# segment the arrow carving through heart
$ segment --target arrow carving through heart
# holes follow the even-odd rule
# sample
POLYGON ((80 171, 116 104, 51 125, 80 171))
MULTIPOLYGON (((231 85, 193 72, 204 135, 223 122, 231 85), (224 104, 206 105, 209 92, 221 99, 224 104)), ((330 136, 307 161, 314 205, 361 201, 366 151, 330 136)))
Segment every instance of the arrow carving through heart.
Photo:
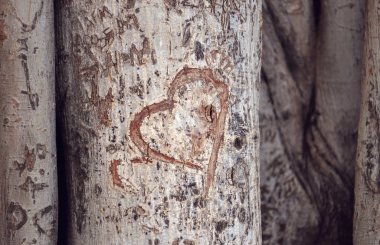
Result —
POLYGON ((143 108, 140 112, 136 113, 130 124, 130 128, 129 128, 131 140, 143 154, 149 158, 169 163, 178 165, 197 170, 203 170, 202 166, 193 162, 180 160, 151 148, 147 142, 145 141, 141 132, 141 127, 144 120, 152 114, 164 111, 172 111, 177 102, 174 99, 175 92, 187 84, 201 81, 206 84, 211 85, 218 91, 218 98, 220 101, 220 111, 218 116, 212 109, 209 116, 213 127, 211 131, 211 135, 213 139, 213 143, 206 173, 206 181, 204 191, 204 197, 207 197, 215 177, 216 166, 220 147, 222 145, 224 134, 224 127, 228 110, 228 86, 215 78, 211 69, 189 68, 186 67, 179 71, 170 85, 167 94, 167 99, 160 102, 149 105, 143 108))

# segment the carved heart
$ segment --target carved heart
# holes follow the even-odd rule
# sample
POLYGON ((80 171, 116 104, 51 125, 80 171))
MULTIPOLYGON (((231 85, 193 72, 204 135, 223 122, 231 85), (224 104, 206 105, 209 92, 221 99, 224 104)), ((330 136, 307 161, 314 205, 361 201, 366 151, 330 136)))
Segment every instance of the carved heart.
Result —
MULTIPOLYGON (((173 164, 182 165, 189 168, 199 170, 203 169, 202 165, 195 163, 194 159, 183 159, 187 157, 176 157, 164 150, 169 148, 178 155, 182 151, 176 149, 176 144, 171 144, 167 142, 160 143, 161 147, 153 148, 148 142, 141 130, 143 125, 143 121, 157 113, 169 113, 172 119, 171 123, 179 126, 178 134, 187 134, 192 146, 190 158, 194 158, 198 152, 204 153, 203 145, 206 141, 211 142, 211 152, 207 153, 209 157, 208 161, 206 181, 204 195, 207 196, 215 176, 216 164, 220 147, 223 140, 225 122, 228 109, 228 88, 226 84, 216 79, 210 69, 187 68, 186 67, 179 71, 170 85, 167 94, 167 99, 144 107, 140 112, 136 113, 130 124, 130 136, 132 141, 145 157, 173 164), (205 99, 194 100, 194 96, 188 100, 185 95, 190 85, 193 93, 196 92, 197 98, 203 96, 205 99), (216 97, 218 101, 209 101, 212 97, 216 97), (211 93, 215 96, 206 96, 211 93)), ((181 155, 190 155, 185 152, 181 155)), ((168 140, 163 136, 164 140, 168 140)))

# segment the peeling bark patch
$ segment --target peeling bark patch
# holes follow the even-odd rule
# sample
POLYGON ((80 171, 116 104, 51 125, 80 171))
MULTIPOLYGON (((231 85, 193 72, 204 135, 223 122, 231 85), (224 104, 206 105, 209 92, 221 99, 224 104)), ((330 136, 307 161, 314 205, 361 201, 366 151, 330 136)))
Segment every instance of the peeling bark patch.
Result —
POLYGON ((111 163, 110 168, 110 172, 112 177, 112 181, 114 185, 123 189, 124 189, 124 186, 120 177, 118 173, 118 169, 117 169, 120 164, 121 164, 121 160, 119 159, 117 160, 112 160, 111 163))
POLYGON ((27 215, 26 211, 22 208, 22 206, 16 203, 11 202, 8 207, 7 212, 7 220, 8 228, 12 230, 18 230, 26 223, 28 218, 27 215))
POLYGON ((197 41, 195 43, 195 57, 197 61, 205 59, 204 58, 204 49, 201 43, 197 41))
MULTIPOLYGON (((228 109, 228 88, 226 84, 216 79, 210 69, 183 68, 175 77, 169 87, 166 99, 160 102, 152 104, 143 108, 141 111, 135 114, 129 128, 131 140, 145 156, 151 158, 168 163, 180 165, 189 168, 202 171, 203 167, 191 161, 186 161, 178 159, 163 153, 158 150, 152 148, 143 137, 141 131, 143 120, 153 114, 165 111, 172 111, 177 103, 174 99, 174 96, 176 92, 181 90, 187 84, 193 83, 198 81, 202 81, 202 83, 211 85, 219 90, 220 112, 217 117, 211 107, 205 110, 208 118, 213 124, 213 129, 210 133, 210 138, 214 139, 207 170, 206 182, 204 190, 204 195, 207 196, 210 188, 214 179, 219 149, 223 140, 225 121, 228 109)), ((193 137, 193 141, 197 139, 193 137)))
POLYGON ((51 236, 55 234, 56 228, 56 218, 55 220, 56 209, 52 206, 50 205, 44 208, 34 215, 33 219, 33 223, 34 225, 37 229, 39 233, 39 234, 43 234, 50 237, 51 236))
POLYGON ((35 192, 37 191, 41 191, 49 186, 45 183, 35 183, 30 176, 28 176, 23 184, 19 186, 19 188, 27 192, 32 192, 32 197, 34 200, 35 196, 35 192))
POLYGON ((5 22, 4 20, 0 20, 0 46, 1 48, 3 44, 6 39, 8 38, 5 31, 5 22))

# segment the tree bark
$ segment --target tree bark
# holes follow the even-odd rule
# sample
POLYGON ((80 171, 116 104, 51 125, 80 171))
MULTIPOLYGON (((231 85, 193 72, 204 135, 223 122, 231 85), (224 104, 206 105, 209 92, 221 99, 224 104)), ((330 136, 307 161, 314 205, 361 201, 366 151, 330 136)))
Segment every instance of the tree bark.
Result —
POLYGON ((55 128, 54 41, 53 16, 53 1, 18 1, 0 0, 0 144, 0 194, 0 244, 55 244, 57 239, 57 186, 55 128))
POLYGON ((379 65, 378 61, 380 57, 379 47, 380 41, 380 34, 379 30, 380 21, 379 16, 380 2, 377 0, 369 0, 367 4, 367 9, 364 56, 363 72, 361 109, 359 129, 355 181, 355 203, 354 226, 354 245, 365 244, 371 245, 380 243, 380 213, 378 208, 380 203, 379 172, 379 162, 380 146, 379 141, 380 133, 379 120, 380 122, 379 106, 380 102, 379 65))
POLYGON ((64 152, 68 193, 67 214, 68 244, 261 244, 258 157, 259 134, 258 121, 258 92, 261 52, 261 1, 158 1, 68 1, 61 0, 57 9, 59 100, 64 140, 64 152))
POLYGON ((340 0, 325 0, 321 1, 301 0, 282 1, 266 0, 264 6, 263 79, 260 106, 260 128, 262 137, 260 153, 261 159, 261 175, 263 227, 263 244, 352 244, 353 183, 357 124, 359 114, 359 106, 360 97, 358 93, 361 75, 361 60, 364 1, 340 0))

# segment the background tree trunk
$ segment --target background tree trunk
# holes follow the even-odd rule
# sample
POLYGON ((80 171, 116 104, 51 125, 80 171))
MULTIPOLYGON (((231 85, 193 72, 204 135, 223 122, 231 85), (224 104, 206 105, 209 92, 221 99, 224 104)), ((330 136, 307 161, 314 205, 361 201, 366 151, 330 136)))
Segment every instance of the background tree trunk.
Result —
POLYGON ((263 78, 260 103, 261 154, 261 174, 263 237, 263 244, 352 244, 353 185, 357 124, 359 114, 361 57, 364 8, 364 1, 342 0, 324 0, 320 1, 302 0, 289 0, 285 1, 265 0, 264 5, 263 78))
POLYGON ((0 0, 0 144, 0 244, 56 244, 57 232, 57 190, 55 128, 54 55, 53 2, 48 0, 42 1, 0 0))
POLYGON ((258 163, 258 92, 261 50, 261 1, 175 1, 76 1, 62 0, 56 9, 59 62, 59 103, 64 149, 61 153, 65 158, 62 166, 66 166, 68 197, 67 210, 68 244, 261 244, 258 163))
POLYGON ((365 244, 371 245, 380 243, 380 217, 379 206, 380 202, 379 173, 380 146, 379 141, 380 134, 379 121, 380 120, 379 107, 380 100, 379 65, 380 52, 379 48, 380 42, 380 34, 379 30, 380 22, 379 16, 380 2, 377 0, 368 0, 367 7, 367 21, 366 25, 363 74, 361 111, 360 118, 357 157, 355 185, 355 204, 354 227, 354 245, 365 244))

